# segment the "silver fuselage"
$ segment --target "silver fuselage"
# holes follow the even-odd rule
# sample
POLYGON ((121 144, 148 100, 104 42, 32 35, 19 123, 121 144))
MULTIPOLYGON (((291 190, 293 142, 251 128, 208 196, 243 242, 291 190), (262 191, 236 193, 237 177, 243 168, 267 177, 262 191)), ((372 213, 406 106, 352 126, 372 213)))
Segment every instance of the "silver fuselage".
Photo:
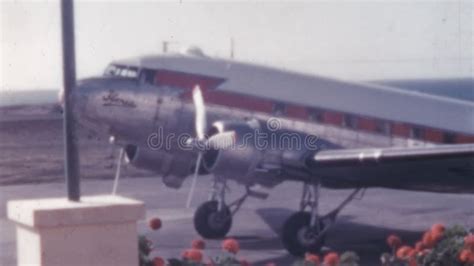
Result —
MULTIPOLYGON (((186 93, 185 89, 158 86, 142 83, 136 79, 111 77, 101 77, 80 81, 76 95, 77 99, 76 109, 80 123, 103 138, 114 137, 115 144, 125 148, 128 159, 137 166, 151 170, 162 176, 165 183, 172 187, 180 187, 184 179, 191 174, 195 164, 197 153, 183 147, 187 139, 194 136, 194 107, 190 99, 182 96, 186 93)), ((280 124, 278 130, 274 133, 277 137, 284 133, 289 132, 304 137, 310 135, 318 138, 318 149, 428 145, 432 143, 387 135, 379 135, 335 126, 325 125, 314 122, 303 121, 257 112, 250 112, 237 108, 230 108, 224 105, 210 104, 206 106, 208 125, 216 121, 246 121, 254 119, 260 123, 262 129, 269 120, 277 118, 280 124)), ((229 174, 229 178, 246 185, 258 184, 269 187, 275 186, 285 180, 300 180, 307 177, 308 173, 300 170, 304 167, 304 156, 309 152, 304 146, 285 149, 277 147, 264 149, 263 161, 259 164, 259 170, 250 175, 236 176, 229 174)))

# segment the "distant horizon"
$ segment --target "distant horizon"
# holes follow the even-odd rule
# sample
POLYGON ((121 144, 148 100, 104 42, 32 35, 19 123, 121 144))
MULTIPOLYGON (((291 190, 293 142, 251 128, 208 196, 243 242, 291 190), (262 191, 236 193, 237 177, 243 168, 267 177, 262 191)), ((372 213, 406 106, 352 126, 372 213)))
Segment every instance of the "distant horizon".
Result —
POLYGON ((12 91, 0 91, 0 107, 16 106, 23 105, 32 105, 53 104, 58 103, 58 90, 14 90, 16 91, 10 90, 12 91))
POLYGON ((10 93, 18 91, 24 92, 29 91, 58 91, 59 93, 60 88, 49 88, 43 87, 31 88, 18 87, 14 88, 5 88, 2 90, 0 90, 0 94, 6 93, 10 93))

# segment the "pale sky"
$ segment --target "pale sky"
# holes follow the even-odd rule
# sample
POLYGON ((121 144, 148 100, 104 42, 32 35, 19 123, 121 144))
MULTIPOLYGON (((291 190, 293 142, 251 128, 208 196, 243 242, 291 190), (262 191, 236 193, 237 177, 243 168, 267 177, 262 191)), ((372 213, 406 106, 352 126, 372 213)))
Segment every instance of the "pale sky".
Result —
MULTIPOLYGON (((238 60, 254 62, 304 72, 357 80, 405 78, 426 78, 473 77, 474 5, 472 1, 353 1, 269 2, 245 1, 223 2, 129 1, 76 1, 76 57, 78 78, 101 74, 110 60, 161 52, 163 40, 177 42, 171 49, 179 51, 179 45, 197 44, 210 56, 228 57, 230 49, 230 37, 235 40, 235 55, 238 60)), ((59 11, 59 1, 0 1, 1 27, 1 90, 47 88, 58 88, 62 85, 59 11)))

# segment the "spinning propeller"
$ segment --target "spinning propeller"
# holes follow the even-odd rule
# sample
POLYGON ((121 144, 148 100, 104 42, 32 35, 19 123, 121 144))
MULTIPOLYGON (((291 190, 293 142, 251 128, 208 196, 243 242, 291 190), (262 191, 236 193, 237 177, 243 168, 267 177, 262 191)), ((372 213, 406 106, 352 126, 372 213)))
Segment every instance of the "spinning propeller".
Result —
POLYGON ((204 99, 199 85, 196 85, 193 89, 192 96, 195 109, 195 122, 196 138, 188 140, 188 144, 196 150, 198 151, 197 159, 191 186, 188 196, 186 207, 189 208, 192 200, 196 184, 204 153, 210 149, 218 150, 219 149, 225 149, 231 147, 235 142, 235 132, 231 131, 218 133, 206 139, 205 133, 207 126, 206 124, 207 120, 204 99))

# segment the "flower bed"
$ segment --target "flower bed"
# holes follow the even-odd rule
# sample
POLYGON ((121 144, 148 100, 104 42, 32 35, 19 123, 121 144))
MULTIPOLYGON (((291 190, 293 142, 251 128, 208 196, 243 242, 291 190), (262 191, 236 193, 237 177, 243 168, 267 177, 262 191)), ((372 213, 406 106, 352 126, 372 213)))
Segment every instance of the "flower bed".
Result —
POLYGON ((401 265, 414 266, 422 265, 445 266, 469 266, 474 265, 474 235, 462 227, 456 226, 446 229, 442 224, 435 224, 429 230, 424 233, 422 237, 414 246, 402 245, 402 241, 398 236, 392 235, 387 238, 387 243, 392 250, 392 253, 386 253, 381 256, 381 260, 382 266, 397 266, 401 265))
MULTIPOLYGON (((404 243, 400 237, 393 234, 388 236, 386 242, 392 252, 381 254, 381 266, 420 266, 424 265, 435 266, 474 266, 474 234, 459 226, 454 226, 446 229, 442 224, 434 224, 429 230, 424 233, 421 239, 412 246, 404 243)), ((139 266, 245 266, 252 265, 247 261, 238 257, 240 246, 239 242, 233 238, 224 239, 221 244, 222 254, 213 258, 204 256, 206 244, 201 238, 192 241, 189 249, 183 251, 180 258, 165 259, 160 257, 149 258, 154 245, 145 236, 139 236, 139 266)), ((341 254, 334 252, 329 252, 325 254, 315 254, 307 253, 304 258, 295 261, 294 266, 359 266, 359 257, 356 253, 348 251, 341 254)), ((156 218, 149 220, 149 227, 153 230, 159 230, 162 225, 161 219, 156 218)), ((275 263, 269 263, 265 266, 275 266, 275 263)))

